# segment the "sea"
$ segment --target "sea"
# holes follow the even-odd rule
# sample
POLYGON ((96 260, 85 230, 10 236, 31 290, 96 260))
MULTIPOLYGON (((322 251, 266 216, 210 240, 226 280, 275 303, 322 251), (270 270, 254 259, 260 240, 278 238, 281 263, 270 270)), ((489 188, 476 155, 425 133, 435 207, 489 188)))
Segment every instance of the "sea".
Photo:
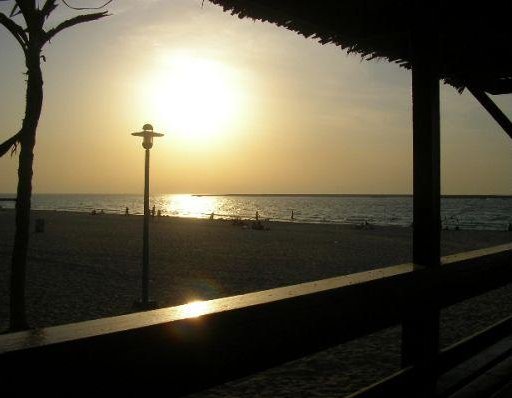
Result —
MULTIPOLYGON (((195 195, 191 194, 161 194, 150 196, 150 208, 155 207, 155 212, 167 216, 197 218, 255 218, 257 211, 259 219, 308 223, 354 224, 367 223, 375 225, 411 226, 412 220, 413 198, 409 195, 354 195, 260 194, 195 195)), ((512 196, 446 196, 441 198, 442 227, 452 229, 508 230, 512 228, 512 196)), ((118 194, 33 194, 32 209, 80 212, 90 213, 94 211, 107 213, 124 214, 127 209, 130 214, 143 214, 143 195, 118 194)), ((4 208, 14 208, 13 202, 1 201, 0 205, 4 208)), ((4 198, 14 195, 2 194, 4 198)))

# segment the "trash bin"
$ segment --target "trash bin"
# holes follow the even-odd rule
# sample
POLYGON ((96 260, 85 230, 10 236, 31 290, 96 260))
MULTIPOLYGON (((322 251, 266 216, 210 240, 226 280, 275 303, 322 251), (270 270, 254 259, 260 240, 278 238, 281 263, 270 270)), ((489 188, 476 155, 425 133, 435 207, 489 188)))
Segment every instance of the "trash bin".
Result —
POLYGON ((45 228, 45 220, 43 219, 36 219, 35 222, 35 232, 38 233, 43 233, 45 228))

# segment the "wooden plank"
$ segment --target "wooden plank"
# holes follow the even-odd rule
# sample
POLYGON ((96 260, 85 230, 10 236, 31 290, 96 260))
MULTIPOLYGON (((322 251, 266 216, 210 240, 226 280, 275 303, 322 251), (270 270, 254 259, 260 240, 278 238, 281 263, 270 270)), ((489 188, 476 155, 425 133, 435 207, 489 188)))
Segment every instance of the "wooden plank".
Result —
MULTIPOLYGON (((325 295, 329 298, 333 295, 358 295, 365 294, 365 286, 376 284, 383 284, 384 289, 389 288, 389 283, 399 283, 398 279, 409 276, 413 273, 413 265, 408 263, 401 265, 295 285, 251 293, 150 311, 65 325, 30 331, 0 335, 0 354, 39 347, 45 345, 59 344, 80 339, 87 339, 110 334, 122 333, 130 330, 183 321, 189 321, 193 318, 211 316, 242 310, 249 310, 254 307, 261 308, 295 300, 314 301, 318 295, 325 295)), ((347 305, 342 305, 340 311, 334 311, 341 314, 348 315, 343 308, 347 305)), ((375 295, 371 294, 364 302, 371 303, 375 295)), ((348 305, 350 314, 359 312, 348 305)), ((382 294, 392 300, 393 292, 387 295, 383 291, 382 294)), ((325 316, 328 311, 322 311, 325 316)), ((361 305, 366 308, 366 303, 361 305)))
MULTIPOLYGON (((42 335, 39 330, 0 335, 0 354, 8 351, 66 342, 70 340, 89 338, 104 334, 121 332, 131 329, 151 326, 156 324, 177 321, 196 316, 241 309, 248 307, 270 304, 281 300, 351 287, 365 289, 365 284, 380 280, 386 280, 389 285, 396 284, 401 289, 400 281, 394 279, 404 277, 404 284, 417 279, 416 285, 425 285, 423 289, 430 289, 433 282, 440 293, 438 303, 439 308, 450 306, 466 299, 510 283, 512 279, 512 243, 442 257, 442 265, 434 277, 426 278, 426 274, 420 270, 414 270, 414 265, 409 263, 348 275, 240 295, 206 301, 201 306, 188 304, 150 311, 47 328, 42 335), (482 277, 489 274, 488 278, 482 277)), ((351 303, 342 303, 338 311, 343 312, 345 306, 351 306, 351 303)), ((386 301, 391 307, 393 294, 386 301)), ((416 286, 409 290, 417 291, 416 286)), ((374 301, 371 297, 366 301, 374 301)))
POLYGON ((483 375, 490 370, 511 356, 512 352, 512 348, 509 348, 502 351, 496 356, 485 363, 481 366, 468 373, 464 377, 454 384, 444 390, 438 394, 437 398, 447 398, 452 397, 452 395, 474 381, 479 377, 483 375))
POLYGON ((164 382, 166 395, 177 396, 196 391, 257 372, 318 351, 396 323, 400 318, 400 303, 404 303, 403 290, 390 288, 389 280, 397 281, 413 272, 412 264, 346 277, 207 302, 131 315, 4 336, 0 336, 0 367, 6 380, 20 373, 31 378, 49 363, 57 364, 54 371, 70 383, 83 384, 84 373, 67 372, 80 367, 88 368, 87 383, 112 383, 103 376, 110 373, 105 369, 116 369, 116 373, 126 375, 137 369, 137 380, 152 384, 164 382), (162 369, 166 370, 172 382, 159 378, 153 381, 153 375, 161 373, 162 369), (373 303, 374 299, 383 303, 389 298, 395 305, 373 303), (204 313, 200 318, 191 318, 196 313, 204 313))
POLYGON ((461 363, 467 360, 481 351, 495 343, 499 340, 504 338, 512 334, 512 316, 510 316, 450 346, 441 351, 438 360, 438 373, 441 374, 461 363))
POLYGON ((452 305, 506 285, 512 281, 512 244, 503 244, 495 247, 473 251, 445 257, 442 260, 442 275, 436 280, 432 281, 433 285, 432 288, 436 293, 434 296, 436 302, 435 305, 440 308, 452 305))
MULTIPOLYGON (((456 366, 470 359, 478 354, 498 341, 508 336, 512 333, 512 317, 509 317, 473 335, 468 337, 453 345, 442 350, 437 361, 437 367, 438 375, 441 375, 456 366)), ((411 366, 409 366, 380 381, 362 389, 346 398, 370 398, 393 397, 408 397, 415 396, 418 382, 418 369, 411 366)), ((437 397, 447 397, 454 393, 500 361, 510 355, 511 350, 506 350, 489 361, 475 371, 470 373, 453 385, 438 392, 437 397)))
POLYGON ((166 392, 174 396, 199 390, 263 370, 399 323, 419 297, 427 297, 439 307, 451 304, 483 290, 500 286, 512 281, 512 244, 445 258, 442 265, 435 270, 415 270, 413 264, 405 264, 361 273, 243 295, 128 315, 0 336, 0 367, 6 381, 11 375, 22 374, 26 377, 37 375, 51 362, 59 376, 64 376, 71 382, 82 383, 85 375, 74 371, 79 367, 87 367, 87 381, 90 385, 101 382, 113 383, 102 376, 112 374, 107 370, 115 368, 122 376, 137 370, 137 380, 148 380, 152 383, 165 383, 166 392), (152 379, 163 370, 172 376, 172 382, 152 379))
POLYGON ((345 398, 376 398, 391 397, 396 398, 405 397, 410 398, 414 396, 414 393, 417 387, 418 372, 416 368, 410 366, 401 370, 386 378, 369 386, 362 389, 357 392, 350 395, 345 398))

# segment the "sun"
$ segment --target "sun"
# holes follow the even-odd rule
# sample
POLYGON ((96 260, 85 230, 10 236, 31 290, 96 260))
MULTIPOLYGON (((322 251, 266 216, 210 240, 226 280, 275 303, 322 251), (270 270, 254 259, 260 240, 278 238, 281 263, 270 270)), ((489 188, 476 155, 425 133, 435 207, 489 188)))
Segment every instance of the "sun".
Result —
POLYGON ((190 56, 181 54, 175 54, 165 58, 159 70, 150 77, 149 91, 146 96, 146 107, 149 106, 154 122, 170 134, 194 141, 208 141, 214 138, 218 138, 234 125, 241 112, 241 91, 236 81, 236 72, 225 64, 210 59, 190 56))

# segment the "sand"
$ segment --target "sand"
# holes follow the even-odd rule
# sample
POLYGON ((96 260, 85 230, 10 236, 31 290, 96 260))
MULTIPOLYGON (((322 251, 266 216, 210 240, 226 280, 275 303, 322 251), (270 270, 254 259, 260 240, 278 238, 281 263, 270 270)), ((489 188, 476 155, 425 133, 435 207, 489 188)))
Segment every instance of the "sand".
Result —
MULTIPOLYGON (((407 262, 411 259, 411 228, 379 227, 358 230, 355 226, 265 222, 269 230, 262 231, 234 225, 229 221, 184 219, 164 217, 151 221, 151 271, 150 292, 161 308, 200 299, 204 300, 320 279, 407 262)), ((45 233, 31 233, 27 289, 29 322, 34 328, 124 314, 132 311, 132 304, 140 295, 142 217, 137 216, 101 215, 34 210, 32 219, 45 218, 45 233)), ((236 382, 195 395, 203 397, 225 396, 292 397, 302 396, 321 397, 343 396, 398 369, 400 329, 393 328, 236 382)), ((443 311, 442 345, 446 345, 509 314, 512 309, 512 293, 510 288, 504 288, 443 311)), ((442 254, 449 254, 511 242, 512 233, 497 231, 443 231, 442 254)), ((8 282, 14 223, 14 211, 0 211, 0 331, 7 327, 8 282)))

